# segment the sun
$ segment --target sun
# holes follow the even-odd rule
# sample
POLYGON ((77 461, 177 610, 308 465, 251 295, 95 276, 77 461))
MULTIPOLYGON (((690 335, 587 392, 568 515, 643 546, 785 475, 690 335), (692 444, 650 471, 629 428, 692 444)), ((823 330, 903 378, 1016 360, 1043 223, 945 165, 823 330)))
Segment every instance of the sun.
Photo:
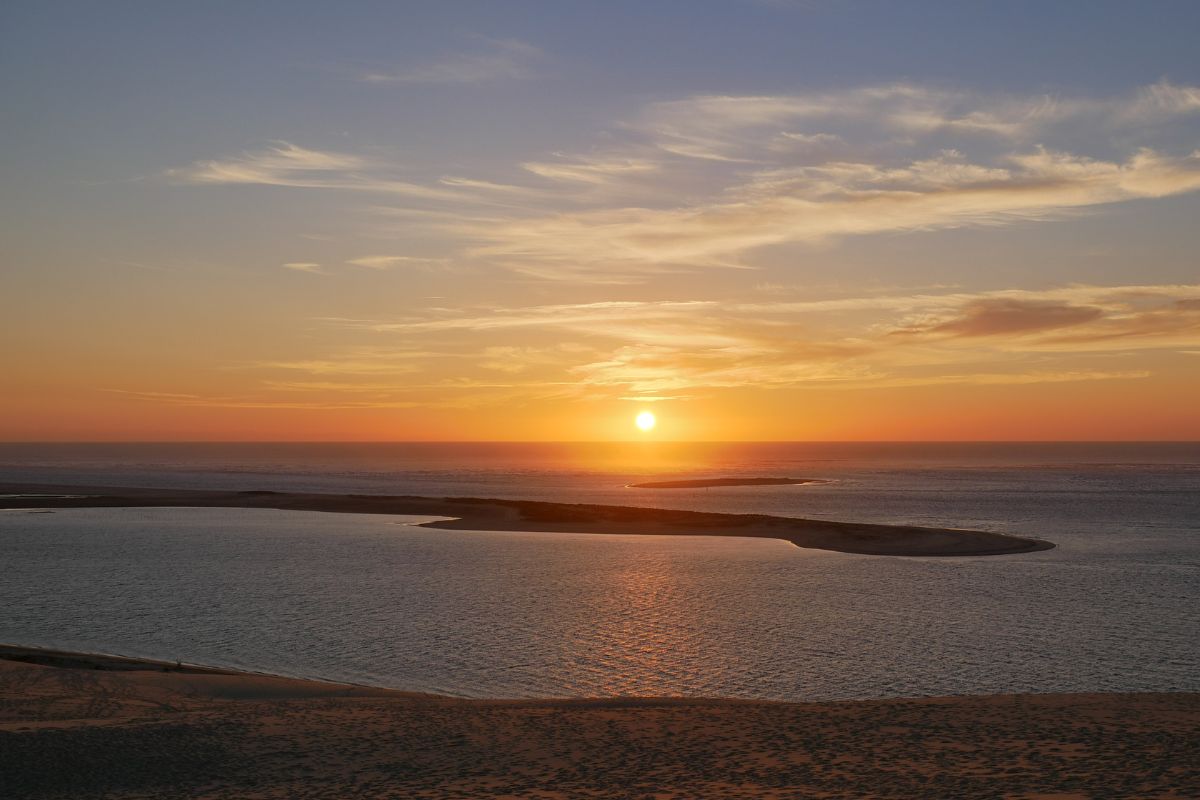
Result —
POLYGON ((642 432, 647 432, 653 429, 656 425, 657 420, 654 414, 649 411, 642 411, 637 416, 635 420, 636 425, 642 432))

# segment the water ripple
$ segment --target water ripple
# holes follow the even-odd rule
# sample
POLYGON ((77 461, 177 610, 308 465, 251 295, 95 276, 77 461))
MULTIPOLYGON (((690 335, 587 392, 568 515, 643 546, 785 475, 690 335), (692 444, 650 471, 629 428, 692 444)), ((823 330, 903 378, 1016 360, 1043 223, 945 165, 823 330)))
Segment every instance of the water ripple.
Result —
POLYGON ((1058 550, 1015 557, 976 559, 887 559, 807 551, 771 540, 461 532, 402 527, 377 516, 232 509, 87 509, 44 515, 0 515, 0 555, 6 568, 0 587, 0 640, 113 652, 469 696, 703 695, 802 700, 1027 691, 1199 690, 1196 601, 1200 594, 1195 537, 1184 532, 1143 539, 1063 533, 1058 550))

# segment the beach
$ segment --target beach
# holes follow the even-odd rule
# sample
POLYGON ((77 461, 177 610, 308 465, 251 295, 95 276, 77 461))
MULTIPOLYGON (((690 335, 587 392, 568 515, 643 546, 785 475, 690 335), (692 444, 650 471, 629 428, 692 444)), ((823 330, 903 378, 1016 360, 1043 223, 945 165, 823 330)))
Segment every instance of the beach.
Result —
POLYGON ((256 508, 351 513, 421 515, 451 518, 424 523, 425 527, 458 530, 653 535, 689 535, 759 537, 785 540, 800 547, 866 555, 932 557, 1007 555, 1052 549, 1053 542, 985 531, 818 520, 760 514, 730 514, 654 508, 499 499, 284 492, 262 490, 228 491, 0 483, 0 508, 199 507, 256 508))
POLYGON ((709 699, 643 698, 548 700, 466 700, 143 661, 7 647, 0 650, 0 795, 17 798, 340 798, 344 797, 479 798, 881 798, 1188 798, 1200 791, 1200 694, 1013 695, 801 704, 709 699))

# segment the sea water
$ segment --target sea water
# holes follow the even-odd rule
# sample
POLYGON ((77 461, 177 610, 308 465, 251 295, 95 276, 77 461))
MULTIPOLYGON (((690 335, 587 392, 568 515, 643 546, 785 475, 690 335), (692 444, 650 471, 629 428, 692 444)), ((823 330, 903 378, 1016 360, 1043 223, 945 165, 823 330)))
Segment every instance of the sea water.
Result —
POLYGON ((0 513, 0 641, 117 653, 476 697, 635 695, 729 696, 800 700, 1002 692, 1200 690, 1200 448, 1195 445, 1 445, 0 480, 111 485, 483 496, 627 504, 976 528, 1043 537, 1058 543, 1056 550, 1005 557, 934 559, 867 557, 804 550, 776 540, 440 531, 411 526, 416 518, 237 509, 91 509, 0 513), (741 476, 824 478, 824 484, 681 490, 631 489, 628 484, 654 477, 741 476))

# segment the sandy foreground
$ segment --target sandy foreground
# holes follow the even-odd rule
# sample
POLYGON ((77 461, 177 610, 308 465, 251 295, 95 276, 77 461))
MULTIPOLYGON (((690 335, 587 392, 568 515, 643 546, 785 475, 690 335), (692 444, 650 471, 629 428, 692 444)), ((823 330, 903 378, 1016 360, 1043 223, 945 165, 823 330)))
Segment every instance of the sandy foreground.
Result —
POLYGON ((0 649, 0 797, 17 798, 887 798, 1200 798, 1200 694, 1022 695, 805 704, 695 699, 523 700, 462 700, 343 685, 10 647, 0 649))
POLYGON ((1042 540, 982 531, 828 521, 754 514, 727 514, 621 506, 576 504, 496 499, 301 493, 261 491, 215 491, 0 483, 0 508, 132 507, 219 507, 264 508, 331 512, 446 516, 454 519, 426 523, 425 527, 477 531, 515 531, 612 534, 736 536, 782 539, 801 547, 870 555, 907 556, 966 556, 1007 555, 1051 549, 1055 544, 1042 540))

